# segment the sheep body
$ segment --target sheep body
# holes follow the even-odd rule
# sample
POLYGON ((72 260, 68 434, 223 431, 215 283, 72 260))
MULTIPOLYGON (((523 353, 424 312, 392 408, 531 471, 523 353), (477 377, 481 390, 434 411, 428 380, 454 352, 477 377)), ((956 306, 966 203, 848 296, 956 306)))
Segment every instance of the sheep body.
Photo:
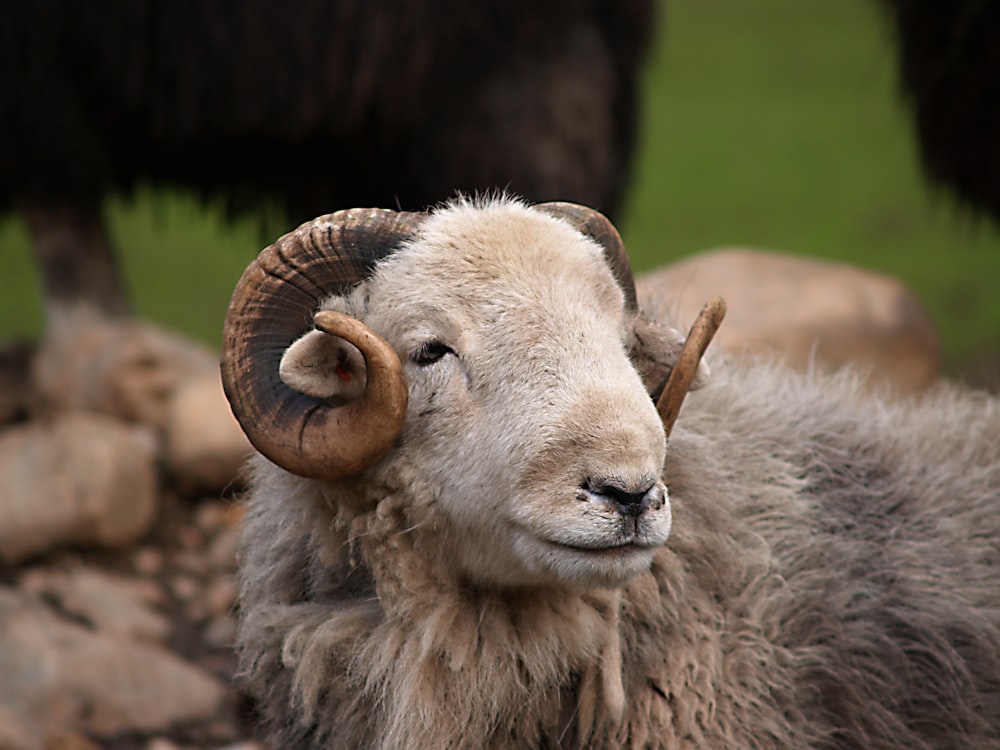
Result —
POLYGON ((0 151, 0 211, 23 203, 93 207, 104 193, 128 191, 139 181, 179 185, 226 198, 231 206, 257 209, 268 200, 285 208, 293 221, 302 221, 337 205, 402 205, 418 209, 456 191, 510 186, 536 199, 570 196, 614 211, 627 184, 635 125, 636 78, 652 29, 653 3, 645 0, 627 2, 459 3, 435 0, 402 4, 371 0, 310 0, 296 4, 226 0, 209 4, 188 1, 141 0, 127 4, 54 2, 18 4, 8 9, 0 36, 0 75, 6 105, 0 151))
POLYGON ((535 200, 568 198, 617 212, 630 177, 637 122, 638 74, 655 25, 653 0, 509 2, 310 0, 297 3, 220 0, 208 4, 191 0, 80 3, 54 0, 11 5, 0 28, 0 87, 4 92, 0 130, 0 212, 16 209, 27 222, 40 275, 47 330, 76 329, 82 316, 120 317, 133 311, 100 207, 106 194, 127 194, 142 183, 182 187, 223 202, 230 212, 281 209, 293 225, 339 205, 394 205, 418 210, 458 190, 472 192, 508 187, 535 200))
MULTIPOLYGON (((440 212, 414 245, 449 247, 465 273, 417 279, 402 289, 412 254, 399 253, 354 293, 325 304, 348 308, 378 329, 396 308, 383 302, 389 290, 404 299, 391 329, 380 329, 405 356, 409 332, 427 321, 406 307, 425 295, 446 319, 474 320, 473 330, 501 350, 498 378, 528 393, 509 407, 462 420, 470 405, 449 414, 447 401, 466 386, 451 378, 425 381, 423 371, 409 363, 410 414, 398 447, 370 471, 351 480, 315 481, 291 475, 260 458, 254 467, 241 564, 240 668, 278 747, 1000 748, 1000 599, 994 576, 1000 562, 1000 405, 995 398, 946 386, 913 401, 894 402, 863 394, 851 376, 800 376, 765 363, 717 362, 711 383, 690 398, 673 431, 662 477, 670 491, 671 538, 638 567, 603 560, 592 568, 539 567, 510 533, 504 519, 548 529, 546 511, 571 532, 576 516, 600 515, 590 503, 562 502, 557 483, 563 464, 618 457, 625 473, 660 457, 659 436, 615 427, 647 424, 646 390, 621 352, 628 351, 649 385, 676 353, 673 331, 639 316, 622 318, 592 255, 563 228, 539 225, 528 211, 490 203, 440 212), (566 421, 583 363, 595 357, 588 329, 555 327, 544 332, 540 352, 529 349, 516 316, 537 305, 548 317, 527 320, 582 321, 589 304, 595 338, 607 362, 596 362, 601 378, 617 381, 620 419, 566 421), (514 441, 495 454, 489 444, 521 424, 527 453, 537 448, 549 461, 519 463, 514 441), (499 329, 479 316, 514 289, 537 292, 509 309, 499 329), (538 258, 538 238, 568 246, 553 257, 585 270, 557 271, 538 258), (554 362, 575 363, 573 372, 549 382, 549 390, 530 387, 554 362), (490 463, 512 448, 508 476, 476 467, 476 450, 490 463), (577 444, 538 439, 535 433, 569 424, 577 444), (465 491, 478 475, 497 483, 465 491)), ((475 346, 458 350, 467 359, 466 382, 477 382, 475 346)))

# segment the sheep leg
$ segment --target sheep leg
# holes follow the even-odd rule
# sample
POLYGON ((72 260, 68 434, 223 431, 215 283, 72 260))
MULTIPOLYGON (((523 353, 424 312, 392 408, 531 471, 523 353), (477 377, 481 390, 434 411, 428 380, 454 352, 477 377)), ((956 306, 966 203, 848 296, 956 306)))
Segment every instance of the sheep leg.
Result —
POLYGON ((46 319, 44 336, 31 359, 30 409, 35 415, 84 410, 103 413, 165 429, 174 393, 189 379, 216 370, 216 356, 208 347, 134 318, 122 276, 103 221, 98 200, 78 204, 67 202, 23 202, 18 206, 33 236, 35 256, 41 283, 46 319))
POLYGON ((34 256, 40 278, 48 333, 69 325, 79 325, 81 314, 88 318, 96 317, 117 318, 129 315, 131 308, 103 219, 100 205, 96 200, 82 203, 26 201, 18 207, 32 234, 34 256))

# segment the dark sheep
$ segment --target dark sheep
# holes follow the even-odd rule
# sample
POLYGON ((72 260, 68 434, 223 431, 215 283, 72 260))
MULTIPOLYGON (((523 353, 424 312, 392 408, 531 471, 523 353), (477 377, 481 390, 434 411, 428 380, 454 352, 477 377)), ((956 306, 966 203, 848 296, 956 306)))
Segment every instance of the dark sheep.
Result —
POLYGON ((509 2, 310 0, 301 3, 174 0, 78 3, 63 1, 13 3, 0 30, 0 83, 4 112, 0 150, 0 210, 21 209, 34 234, 46 301, 73 307, 78 301, 110 314, 125 312, 127 304, 99 213, 104 194, 130 191, 139 181, 175 185, 224 196, 232 209, 256 208, 265 200, 281 206, 293 224, 341 205, 393 205, 417 210, 456 192, 508 187, 535 200, 571 198, 616 213, 629 177, 636 125, 637 76, 653 29, 653 0, 509 2))
POLYGON ((1000 223, 1000 42, 1000 5, 994 0, 959 0, 943 3, 932 0, 879 0, 893 27, 898 48, 901 86, 911 108, 923 165, 929 179, 952 192, 967 205, 1000 223))

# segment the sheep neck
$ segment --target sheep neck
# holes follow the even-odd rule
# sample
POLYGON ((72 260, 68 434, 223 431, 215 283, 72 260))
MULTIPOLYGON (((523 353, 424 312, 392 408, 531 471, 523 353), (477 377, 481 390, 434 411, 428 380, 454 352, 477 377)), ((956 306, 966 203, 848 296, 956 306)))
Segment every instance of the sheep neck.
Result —
POLYGON ((441 557, 428 553, 436 543, 434 528, 414 521, 412 504, 388 498, 354 524, 364 556, 372 570, 385 619, 359 648, 359 658, 369 670, 368 687, 383 713, 385 746, 409 747, 438 746, 445 735, 457 746, 474 745, 491 736, 503 745, 515 735, 531 742, 545 736, 585 738, 600 727, 620 721, 623 711, 622 661, 619 629, 621 590, 576 590, 557 588, 509 590, 484 589, 461 584, 441 557), (525 705, 545 707, 540 727, 537 714, 518 710, 525 705), (518 726, 528 713, 533 721, 532 726, 518 726))

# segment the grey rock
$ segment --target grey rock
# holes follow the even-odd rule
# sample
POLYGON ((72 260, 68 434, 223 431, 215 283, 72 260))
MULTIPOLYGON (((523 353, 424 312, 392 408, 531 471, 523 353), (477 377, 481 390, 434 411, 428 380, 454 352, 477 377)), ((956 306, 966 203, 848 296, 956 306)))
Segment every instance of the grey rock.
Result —
POLYGON ((73 412, 53 419, 11 427, 0 434, 0 559, 10 563, 66 545, 93 545, 115 548, 129 547, 146 533, 156 512, 158 479, 155 436, 146 428, 126 425, 105 416, 73 412))
POLYGON ((127 578, 87 567, 66 571, 41 569, 28 572, 20 579, 21 589, 57 601, 61 610, 89 623, 99 632, 108 635, 155 642, 164 642, 170 634, 171 626, 167 617, 154 608, 165 600, 162 591, 150 580, 127 578))
POLYGON ((223 391, 219 372, 216 368, 211 372, 198 375, 180 385, 169 405, 165 422, 167 463, 180 488, 185 492, 206 491, 222 491, 236 484, 253 449, 232 413, 223 391))
POLYGON ((178 386, 198 374, 218 371, 218 356, 205 345, 147 322, 132 319, 112 320, 97 318, 79 321, 71 328, 63 326, 51 331, 39 348, 33 363, 32 372, 36 395, 35 411, 41 415, 83 410, 110 415, 129 421, 140 422, 162 431, 165 422, 168 406, 178 386))
POLYGON ((29 731, 47 734, 62 728, 82 731, 101 738, 126 733, 160 733, 177 724, 212 720, 219 712, 226 692, 220 681, 160 647, 94 632, 79 624, 66 621, 25 594, 0 587, 0 709, 18 716, 29 731))

